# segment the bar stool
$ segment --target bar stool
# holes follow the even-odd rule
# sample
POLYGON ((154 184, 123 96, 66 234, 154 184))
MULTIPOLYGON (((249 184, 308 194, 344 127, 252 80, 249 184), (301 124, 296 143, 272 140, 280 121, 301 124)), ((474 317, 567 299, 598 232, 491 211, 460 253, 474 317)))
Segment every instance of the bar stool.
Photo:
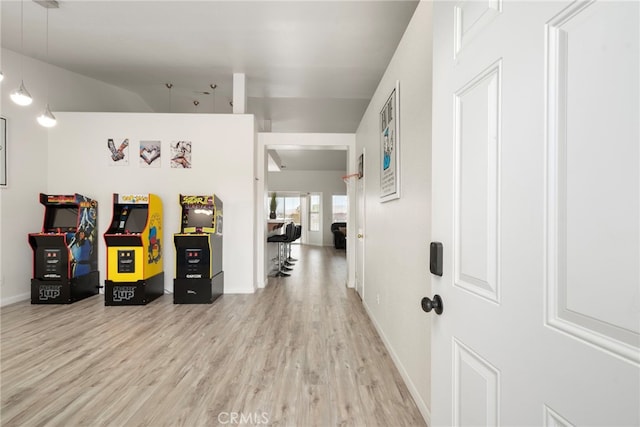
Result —
POLYGON ((288 277, 291 275, 285 272, 293 270, 285 266, 284 263, 284 257, 285 253, 284 245, 292 241, 295 235, 295 227, 293 223, 290 223, 286 225, 285 233, 283 234, 271 236, 267 238, 267 242, 272 243, 278 243, 278 266, 277 271, 275 275, 277 277, 288 277))
MULTIPOLYGON (((301 225, 295 225, 295 229, 293 241, 294 241, 298 240, 301 236, 301 225)), ((292 258, 291 255, 291 244, 289 244, 288 256, 286 260, 286 261, 293 262, 298 261, 298 259, 292 258)))

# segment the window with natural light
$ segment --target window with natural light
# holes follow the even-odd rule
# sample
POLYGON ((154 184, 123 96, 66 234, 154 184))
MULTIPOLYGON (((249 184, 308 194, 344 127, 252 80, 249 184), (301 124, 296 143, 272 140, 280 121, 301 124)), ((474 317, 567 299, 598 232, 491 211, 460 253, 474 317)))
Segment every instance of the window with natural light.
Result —
POLYGON ((276 199, 277 203, 276 212, 276 216, 278 219, 282 219, 288 222, 294 221, 296 224, 300 224, 301 217, 300 208, 300 196, 277 196, 276 199))
POLYGON ((347 208, 348 200, 346 195, 332 195, 332 223, 339 222, 347 222, 347 208))
POLYGON ((321 204, 321 198, 320 194, 311 194, 309 198, 309 204, 310 202, 309 211, 309 231, 320 231, 320 226, 321 204))

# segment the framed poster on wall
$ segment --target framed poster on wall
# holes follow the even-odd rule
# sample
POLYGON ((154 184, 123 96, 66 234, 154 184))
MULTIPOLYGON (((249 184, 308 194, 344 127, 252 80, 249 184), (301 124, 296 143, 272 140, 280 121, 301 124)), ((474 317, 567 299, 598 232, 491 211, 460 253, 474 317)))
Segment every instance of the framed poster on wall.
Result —
POLYGON ((109 166, 129 166, 129 138, 107 138, 107 150, 108 162, 109 166))
POLYGON ((381 202, 384 202, 400 198, 400 159, 399 150, 400 146, 399 111, 399 81, 396 81, 395 87, 390 94, 380 113, 380 194, 381 202))
POLYGON ((170 164, 171 168, 177 168, 190 169, 192 166, 192 141, 172 141, 170 144, 170 164))
POLYGON ((146 168, 161 168, 161 141, 154 140, 152 141, 140 141, 140 158, 139 163, 141 167, 146 168))
POLYGON ((6 118, 0 116, 0 186, 7 186, 7 164, 8 160, 7 155, 7 133, 6 118))

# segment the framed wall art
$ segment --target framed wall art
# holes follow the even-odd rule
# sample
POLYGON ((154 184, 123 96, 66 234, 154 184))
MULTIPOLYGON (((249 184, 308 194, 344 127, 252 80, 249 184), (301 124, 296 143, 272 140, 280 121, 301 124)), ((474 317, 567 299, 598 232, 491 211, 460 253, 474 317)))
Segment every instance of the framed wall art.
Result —
POLYGON ((109 166, 129 166, 129 138, 107 138, 107 150, 108 162, 109 166))
POLYGON ((170 164, 171 168, 177 168, 190 169, 192 166, 192 145, 191 141, 172 141, 170 144, 170 151, 171 159, 170 164))
POLYGON ((399 98, 399 81, 396 81, 395 87, 391 92, 380 112, 380 201, 384 202, 400 198, 400 141, 399 98))
POLYGON ((161 141, 140 141, 140 158, 139 163, 142 168, 161 168, 161 141))

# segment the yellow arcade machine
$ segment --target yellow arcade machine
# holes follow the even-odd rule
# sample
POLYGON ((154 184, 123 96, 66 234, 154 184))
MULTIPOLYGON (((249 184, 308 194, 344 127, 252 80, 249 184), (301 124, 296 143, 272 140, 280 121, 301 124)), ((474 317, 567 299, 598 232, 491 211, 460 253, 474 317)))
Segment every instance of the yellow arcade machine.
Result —
POLYGON ((28 234, 28 241, 33 250, 33 277, 31 281, 31 304, 68 304, 98 294, 100 286, 97 253, 97 201, 79 194, 65 195, 49 195, 40 193, 40 203, 45 206, 45 211, 42 232, 28 234))
POLYGON ((161 199, 155 194, 129 194, 125 195, 113 194, 113 217, 109 228, 104 235, 107 251, 107 278, 105 282, 105 305, 145 305, 164 294, 164 278, 162 253, 163 235, 163 216, 161 199))
POLYGON ((179 201, 182 207, 181 233, 174 234, 174 241, 176 253, 176 275, 174 279, 174 304, 210 304, 224 293, 224 275, 222 263, 223 237, 222 228, 222 201, 215 195, 196 196, 188 195, 179 195, 179 201))

